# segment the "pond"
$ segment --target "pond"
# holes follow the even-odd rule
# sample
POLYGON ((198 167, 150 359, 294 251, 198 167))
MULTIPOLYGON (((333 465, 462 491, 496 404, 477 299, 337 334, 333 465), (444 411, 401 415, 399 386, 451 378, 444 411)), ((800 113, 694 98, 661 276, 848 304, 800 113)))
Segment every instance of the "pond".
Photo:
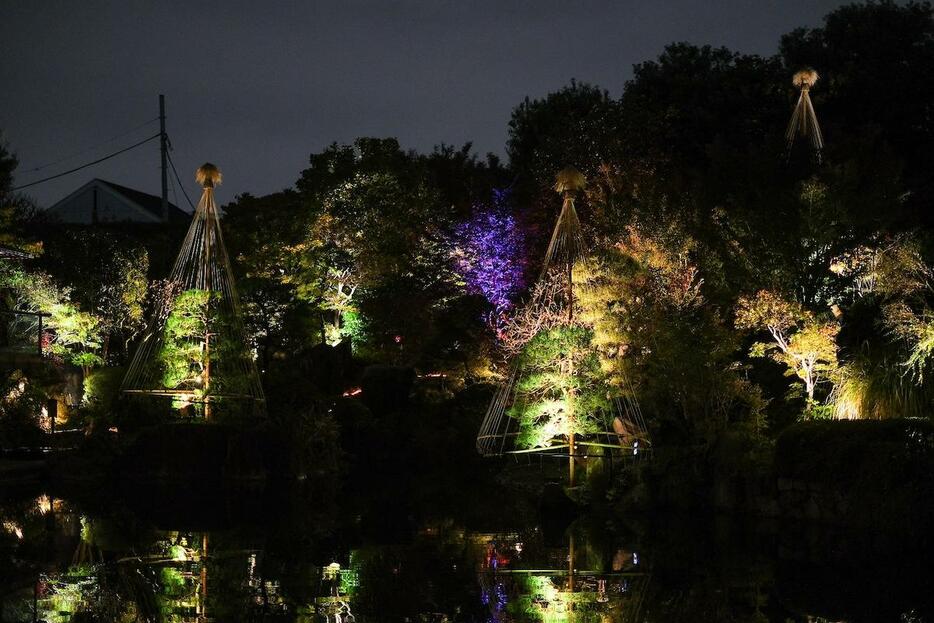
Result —
POLYGON ((4 622, 45 621, 55 623, 88 621, 455 622, 822 621, 932 621, 932 572, 923 557, 878 536, 854 535, 814 527, 730 521, 715 518, 582 516, 571 521, 552 521, 505 491, 474 492, 423 489, 401 493, 379 486, 327 487, 273 491, 198 489, 187 483, 179 486, 87 488, 65 495, 46 490, 6 491, 0 503, 0 610, 4 622))

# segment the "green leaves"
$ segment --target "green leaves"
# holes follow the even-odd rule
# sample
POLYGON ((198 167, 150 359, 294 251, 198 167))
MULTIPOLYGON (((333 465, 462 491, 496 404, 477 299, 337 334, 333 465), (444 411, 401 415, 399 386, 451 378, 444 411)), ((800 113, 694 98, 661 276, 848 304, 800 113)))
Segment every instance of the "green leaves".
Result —
MULTIPOLYGON (((49 275, 39 271, 27 271, 20 266, 0 258, 0 292, 6 291, 9 309, 48 314, 43 320, 43 330, 49 332, 50 340, 46 342, 43 338, 45 352, 61 357, 75 365, 87 367, 100 364, 101 360, 97 352, 101 348, 102 336, 100 319, 93 314, 80 310, 71 298, 71 289, 59 286, 49 275)), ((11 323, 12 333, 27 336, 34 336, 38 330, 39 320, 34 316, 17 316, 11 323)))
POLYGON ((246 360, 251 355, 238 340, 235 320, 229 311, 222 308, 222 296, 220 292, 195 289, 182 291, 175 299, 164 327, 164 338, 155 363, 161 367, 163 388, 190 391, 196 396, 237 396, 249 393, 249 367, 246 360))
POLYGON ((164 339, 158 357, 163 369, 162 384, 169 389, 188 389, 199 391, 203 388, 203 374, 209 359, 209 354, 205 348, 210 335, 210 326, 216 314, 210 304, 219 297, 218 293, 193 289, 184 291, 175 298, 164 328, 164 339))
POLYGON ((600 371, 599 360, 591 344, 593 333, 587 328, 571 325, 543 330, 526 344, 521 355, 524 374, 517 383, 515 401, 507 413, 518 420, 520 432, 517 443, 519 447, 534 448, 545 447, 571 434, 590 434, 601 430, 604 418, 610 409, 608 391, 600 371))

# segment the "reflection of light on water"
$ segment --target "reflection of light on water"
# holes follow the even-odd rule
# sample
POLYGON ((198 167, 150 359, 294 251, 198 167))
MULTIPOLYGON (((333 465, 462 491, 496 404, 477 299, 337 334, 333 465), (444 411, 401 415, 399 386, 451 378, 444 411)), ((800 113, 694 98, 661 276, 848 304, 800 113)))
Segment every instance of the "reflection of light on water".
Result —
POLYGON ((597 603, 606 603, 610 600, 606 592, 606 579, 599 579, 597 583, 598 583, 598 590, 597 603))
POLYGON ((316 610, 318 614, 323 616, 326 623, 352 623, 356 620, 351 608, 350 602, 342 598, 333 597, 329 598, 319 598, 316 610))
POLYGON ((37 613, 43 621, 51 623, 66 623, 72 619, 73 615, 86 609, 89 601, 97 590, 97 579, 95 567, 76 567, 70 570, 68 574, 53 574, 40 576, 36 586, 35 603, 37 613))
MULTIPOLYGON (((440 549, 441 555, 425 560, 421 540, 414 551, 363 547, 345 554, 338 550, 331 565, 326 560, 310 561, 303 553, 295 574, 278 577, 280 560, 256 547, 258 541, 232 542, 220 538, 208 558, 201 533, 147 531, 143 543, 132 550, 106 546, 116 526, 95 516, 90 520, 56 499, 41 496, 28 501, 23 528, 34 538, 35 526, 51 527, 73 539, 80 519, 85 542, 95 549, 79 556, 83 583, 80 589, 73 584, 78 576, 63 562, 55 584, 39 596, 39 618, 50 623, 71 623, 108 600, 121 600, 131 612, 140 596, 116 593, 113 578, 143 578, 153 599, 167 612, 165 621, 195 621, 197 616, 207 616, 204 609, 232 596, 253 616, 281 616, 283 620, 352 623, 355 619, 354 607, 362 617, 386 604, 414 622, 461 620, 463 603, 455 599, 469 600, 475 609, 478 596, 484 605, 484 616, 491 622, 530 621, 541 623, 604 623, 623 620, 617 615, 638 607, 646 579, 625 580, 643 570, 638 554, 629 550, 591 550, 583 546, 580 532, 576 537, 576 556, 568 556, 568 548, 544 541, 538 529, 485 534, 463 533, 444 524, 418 533, 440 549), (430 602, 413 603, 405 593, 413 588, 427 562, 425 570, 444 581, 429 586, 432 598, 442 593, 446 602, 427 606, 439 611, 417 612, 430 602), (62 520, 36 522, 36 509, 62 510, 62 520), (461 596, 458 583, 475 573, 479 576, 480 591, 467 589, 461 596), (309 588, 298 597, 289 590, 297 578, 309 588), (397 603, 375 590, 403 592, 397 603), (367 591, 359 590, 360 576, 374 581, 367 591), (211 583, 204 581, 203 566, 211 571, 211 583), (526 580, 528 574, 544 576, 542 580, 526 580), (407 572, 401 580, 394 579, 404 568, 407 572), (211 584, 211 600, 207 599, 206 585, 211 584), (439 591, 452 589, 451 598, 439 591), (325 574, 332 580, 318 583, 325 574), (59 611, 76 614, 58 616, 59 611)), ((427 548, 432 557, 439 550, 427 548)))
POLYGON ((171 546, 170 550, 170 554, 173 560, 177 562, 185 562, 188 558, 186 548, 182 545, 179 544, 171 546))
POLYGON ((330 580, 334 580, 339 576, 341 569, 340 564, 336 562, 332 562, 323 569, 323 575, 324 579, 330 580))
POLYGON ((40 410, 39 425, 42 430, 46 432, 51 432, 52 428, 52 421, 49 415, 47 406, 43 405, 40 410))

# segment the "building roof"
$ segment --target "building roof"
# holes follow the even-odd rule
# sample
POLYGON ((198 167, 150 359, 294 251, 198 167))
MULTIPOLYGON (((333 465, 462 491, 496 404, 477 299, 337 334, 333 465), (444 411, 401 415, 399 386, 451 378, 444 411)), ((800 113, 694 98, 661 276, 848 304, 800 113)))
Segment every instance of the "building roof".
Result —
MULTIPOLYGON (((74 198, 79 196, 90 188, 100 188, 104 191, 118 197, 128 205, 141 212, 147 214, 156 221, 162 221, 162 210, 161 197, 147 193, 98 178, 94 178, 48 208, 48 213, 57 214, 61 207, 66 205, 74 198)), ((169 222, 188 222, 191 218, 191 214, 179 208, 174 203, 168 202, 169 222)))
MULTIPOLYGON (((162 202, 161 197, 153 195, 98 178, 92 180, 106 185, 118 193, 150 212, 157 217, 161 218, 162 210, 162 202)), ((184 221, 189 221, 192 215, 177 207, 173 202, 168 202, 169 216, 169 220, 173 222, 184 221)))

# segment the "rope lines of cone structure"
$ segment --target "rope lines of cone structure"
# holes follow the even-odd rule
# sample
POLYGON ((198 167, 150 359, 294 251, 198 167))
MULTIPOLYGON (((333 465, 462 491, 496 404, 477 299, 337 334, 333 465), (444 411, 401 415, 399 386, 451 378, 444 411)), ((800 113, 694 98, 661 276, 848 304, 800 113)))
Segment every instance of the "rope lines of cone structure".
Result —
MULTIPOLYGON (((541 274, 522 313, 536 315, 553 295, 547 284, 563 282, 568 285, 563 298, 568 327, 574 322, 573 270, 575 264, 585 256, 585 243, 574 201, 574 194, 584 186, 584 176, 573 169, 566 169, 559 174, 555 188, 563 197, 563 203, 544 258, 541 274)), ((566 457, 569 444, 558 442, 544 447, 516 448, 516 439, 519 434, 517 421, 507 413, 516 398, 517 386, 524 373, 523 355, 519 353, 514 357, 509 374, 494 396, 487 410, 476 439, 477 450, 483 456, 495 456, 511 454, 540 453, 566 457)), ((640 446, 644 448, 649 445, 648 431, 644 415, 635 397, 630 378, 623 372, 623 391, 612 399, 612 413, 604 414, 603 430, 587 439, 576 441, 575 446, 616 449, 634 455, 640 446)), ((574 453, 578 457, 587 455, 574 453)))
POLYGON ((798 136, 809 138, 811 146, 814 151, 816 159, 820 161, 824 143, 821 131, 810 95, 810 89, 815 85, 819 78, 818 73, 812 69, 805 69, 795 73, 792 79, 793 84, 799 89, 799 96, 786 131, 787 152, 789 157, 795 140, 798 136))
POLYGON ((127 394, 179 397, 190 403, 206 403, 230 400, 253 401, 255 410, 263 412, 265 398, 257 369, 242 320, 243 316, 230 262, 223 238, 213 189, 221 180, 221 172, 209 162, 198 169, 197 180, 203 187, 202 194, 168 280, 168 293, 157 302, 146 331, 125 375, 121 390, 127 394), (220 389, 209 387, 206 380, 201 386, 165 387, 158 358, 165 343, 165 327, 179 294, 187 291, 211 292, 215 315, 225 320, 210 328, 201 347, 208 350, 221 338, 236 346, 234 354, 227 352, 221 360, 214 361, 207 355, 208 365, 217 365, 212 375, 219 380, 236 374, 242 381, 237 392, 226 391, 222 383, 220 389))

